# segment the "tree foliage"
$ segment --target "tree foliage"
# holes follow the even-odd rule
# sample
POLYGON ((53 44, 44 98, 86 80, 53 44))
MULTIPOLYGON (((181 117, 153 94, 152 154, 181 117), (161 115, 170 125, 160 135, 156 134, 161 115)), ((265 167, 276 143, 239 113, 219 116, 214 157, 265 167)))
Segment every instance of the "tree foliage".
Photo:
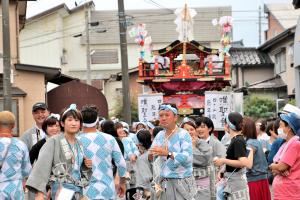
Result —
MULTIPOLYGON (((114 108, 110 114, 110 117, 114 117, 113 116, 121 120, 122 121, 124 120, 123 103, 123 101, 122 96, 118 96, 116 102, 117 102, 114 108)), ((138 110, 137 99, 135 98, 131 98, 131 120, 132 122, 139 121, 138 118, 138 110)))
POLYGON ((290 99, 288 102, 289 104, 297 106, 296 105, 296 100, 294 99, 290 99))
POLYGON ((276 115, 276 104, 274 100, 266 98, 260 97, 253 95, 247 96, 244 102, 244 111, 245 115, 255 118, 255 119, 260 118, 268 118, 275 117, 276 115))

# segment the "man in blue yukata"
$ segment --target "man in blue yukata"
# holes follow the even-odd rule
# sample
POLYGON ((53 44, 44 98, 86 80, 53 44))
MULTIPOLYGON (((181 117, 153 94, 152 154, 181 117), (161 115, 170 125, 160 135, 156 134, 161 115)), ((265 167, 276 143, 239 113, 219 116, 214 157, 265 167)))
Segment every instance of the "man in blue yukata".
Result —
POLYGON ((126 164, 121 152, 121 151, 115 138, 108 134, 100 132, 95 128, 98 122, 98 109, 94 106, 84 106, 81 111, 83 119, 83 130, 78 138, 84 147, 85 154, 88 158, 92 160, 93 166, 92 168, 93 172, 91 180, 89 185, 85 188, 83 192, 85 196, 89 199, 98 199, 113 200, 117 199, 116 194, 116 189, 119 197, 123 197, 125 193, 125 185, 126 181, 125 177, 126 173, 126 164), (113 175, 113 169, 112 160, 116 164, 119 180, 115 185, 115 179, 113 175))
POLYGON ((160 131, 154 139, 150 151, 149 160, 155 159, 154 164, 154 168, 161 169, 159 173, 160 178, 154 177, 154 181, 160 180, 158 184, 162 189, 160 194, 156 193, 159 200, 193 200, 196 193, 194 177, 192 175, 193 167, 192 140, 190 134, 185 130, 177 126, 176 123, 178 116, 178 111, 176 105, 170 104, 162 104, 159 109, 159 116, 160 126, 164 128, 164 130, 160 131))

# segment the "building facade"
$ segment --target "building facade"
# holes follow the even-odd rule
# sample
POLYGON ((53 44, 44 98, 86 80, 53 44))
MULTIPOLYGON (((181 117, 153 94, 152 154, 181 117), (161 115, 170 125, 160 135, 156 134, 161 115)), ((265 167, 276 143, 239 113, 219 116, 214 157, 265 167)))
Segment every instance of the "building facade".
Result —
POLYGON ((268 54, 274 63, 274 72, 273 70, 274 77, 280 77, 287 86, 287 94, 282 98, 289 99, 295 99, 295 79, 294 54, 294 40, 296 28, 297 20, 300 15, 300 10, 295 10, 292 4, 265 4, 265 11, 268 15, 268 28, 266 32, 266 42, 259 46, 258 50, 268 54))

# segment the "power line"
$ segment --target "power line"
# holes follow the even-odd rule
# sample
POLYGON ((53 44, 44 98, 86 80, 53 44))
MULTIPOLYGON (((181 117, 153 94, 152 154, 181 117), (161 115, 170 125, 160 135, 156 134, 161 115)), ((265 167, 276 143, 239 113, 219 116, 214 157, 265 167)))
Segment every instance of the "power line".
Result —
POLYGON ((21 46, 20 47, 20 48, 24 48, 33 47, 41 44, 45 44, 55 40, 64 38, 72 36, 73 38, 73 35, 80 34, 81 32, 77 33, 73 33, 68 35, 62 36, 57 37, 53 38, 43 41, 32 44, 21 46))
MULTIPOLYGON (((56 37, 48 40, 32 44, 21 46, 19 47, 21 48, 25 48, 30 47, 41 44, 50 42, 51 41, 58 39, 76 35, 76 34, 80 34, 84 31, 80 32, 78 32, 63 36, 56 37)), ((168 23, 175 21, 172 19, 169 20, 159 20, 145 21, 146 25, 147 23, 156 24, 170 24, 168 23)), ((25 39, 20 41, 22 44, 22 42, 38 38, 46 36, 57 33, 58 32, 64 30, 61 30, 50 33, 42 34, 34 37, 25 39)), ((244 23, 251 22, 259 22, 259 19, 255 18, 252 19, 250 18, 246 19, 244 19, 234 20, 234 23, 238 23, 237 22, 241 23, 246 22, 244 23)), ((195 22, 211 22, 211 20, 209 18, 208 20, 204 19, 201 19, 197 20, 196 18, 195 22)), ((105 26, 105 27, 107 30, 112 29, 117 27, 117 24, 113 25, 105 26)), ((285 19, 283 18, 279 20, 298 20, 295 18, 287 18, 285 19)), ((74 28, 76 27, 71 27, 74 28)))
MULTIPOLYGON (((50 35, 55 34, 59 32, 66 31, 75 28, 77 28, 84 25, 85 24, 76 24, 78 25, 73 25, 66 28, 65 28, 51 32, 45 33, 21 40, 20 42, 23 42, 50 35)), ((155 17, 155 16, 160 17, 171 15, 174 15, 173 10, 171 14, 171 12, 165 13, 152 14, 144 15, 133 16, 133 19, 136 20, 141 19, 139 18, 155 17)), ((118 25, 118 20, 117 18, 115 19, 108 20, 104 20, 98 21, 102 23, 116 22, 116 24, 106 24, 105 27, 107 29, 112 28, 110 29, 117 27, 118 25)), ((150 21, 145 20, 145 23, 168 23, 174 21, 173 19, 161 19, 161 17, 158 21, 158 19, 154 19, 150 21)), ((237 19, 233 21, 235 22, 257 22, 260 20, 257 18, 251 18, 252 16, 249 18, 237 19)), ((276 21, 279 20, 285 21, 292 20, 297 20, 297 18, 278 18, 274 19, 268 19, 276 21)), ((220 10, 223 12, 256 12, 259 10, 249 10, 237 11, 239 10, 234 11, 230 11, 220 10)), ((193 21, 200 22, 211 22, 211 19, 196 19, 193 21)), ((156 6, 162 7, 164 7, 159 4, 153 1, 150 1, 156 3, 156 6)), ((291 11, 289 10, 283 9, 281 10, 276 10, 279 11, 291 11)), ((268 20, 266 17, 262 16, 261 20, 262 19, 268 20)), ((221 14, 218 13, 218 16, 215 16, 218 18, 221 14)), ((165 8, 165 10, 171 10, 166 8, 165 8)), ((205 11, 203 12, 207 12, 209 11, 205 11)))
POLYGON ((74 28, 78 28, 80 26, 84 26, 84 22, 83 24, 79 24, 75 25, 65 28, 50 32, 41 34, 36 36, 31 37, 23 39, 22 38, 22 42, 34 39, 45 36, 55 34, 59 32, 61 32, 73 29, 74 28))
POLYGON ((170 13, 174 14, 174 10, 168 8, 163 6, 160 4, 152 0, 144 0, 145 2, 153 5, 159 8, 164 10, 168 10, 170 13))
MULTIPOLYGON (((145 15, 141 15, 133 17, 133 19, 145 18, 146 17, 151 17, 155 16, 160 17, 170 15, 174 15, 173 10, 167 8, 153 1, 149 0, 143 0, 146 2, 154 4, 158 7, 162 8, 162 6, 164 10, 172 11, 173 12, 155 14, 145 15)), ((45 36, 57 33, 63 31, 69 30, 75 28, 79 28, 77 27, 81 26, 85 24, 77 24, 79 25, 74 25, 67 28, 62 29, 55 31, 47 33, 42 33, 44 34, 39 35, 24 39, 20 42, 22 42, 34 39, 45 36)), ((231 11, 221 10, 221 12, 256 12, 259 10, 235 10, 231 11)), ((116 19, 106 20, 98 21, 102 23, 114 22, 118 22, 118 21, 117 17, 116 19)), ((275 19, 270 19, 275 21, 278 20, 298 20, 294 18, 279 18, 275 19)), ((278 10, 272 10, 275 11, 292 11, 290 10, 285 9, 282 9, 278 10)), ((247 19, 242 19, 238 20, 235 20, 233 21, 240 22, 247 19)), ((212 11, 201 11, 201 13, 206 13, 206 12, 210 13, 212 11)), ((256 19, 250 19, 249 21, 259 20, 255 18, 256 19)), ((262 15, 262 19, 265 19, 264 15, 263 17, 262 15)), ((113 27, 117 27, 115 26, 110 26, 113 27)), ((210 21, 212 20, 208 20, 206 21, 210 21)), ((174 20, 169 20, 172 21, 174 20)))

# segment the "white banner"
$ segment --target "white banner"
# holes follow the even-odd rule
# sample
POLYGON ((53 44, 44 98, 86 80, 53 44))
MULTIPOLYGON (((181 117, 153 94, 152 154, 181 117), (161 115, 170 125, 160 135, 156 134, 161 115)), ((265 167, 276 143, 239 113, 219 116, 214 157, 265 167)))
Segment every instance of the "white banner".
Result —
POLYGON ((158 119, 159 118, 158 113, 159 106, 163 103, 163 97, 162 93, 156 93, 154 94, 142 94, 138 96, 138 105, 139 121, 144 122, 158 119))
POLYGON ((222 92, 216 91, 206 91, 205 94, 205 116, 209 118, 213 121, 215 130, 224 130, 225 116, 231 112, 235 111, 240 113, 243 114, 243 94, 241 93, 222 92))

